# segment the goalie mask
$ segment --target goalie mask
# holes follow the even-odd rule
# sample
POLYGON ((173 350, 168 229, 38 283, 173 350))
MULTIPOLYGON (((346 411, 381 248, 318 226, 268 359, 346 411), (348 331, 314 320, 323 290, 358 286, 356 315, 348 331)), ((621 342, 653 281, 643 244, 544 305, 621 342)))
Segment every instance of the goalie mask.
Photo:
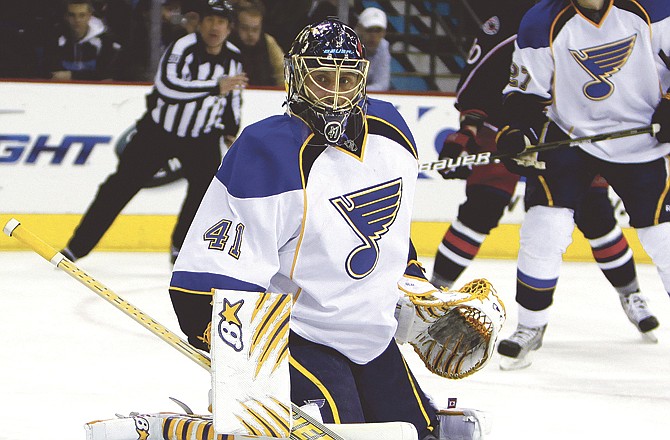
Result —
POLYGON ((342 145, 347 138, 356 138, 362 130, 366 107, 366 81, 369 63, 365 58, 363 45, 353 29, 336 19, 327 19, 316 24, 307 26, 298 34, 285 58, 285 76, 287 84, 287 101, 289 114, 297 116, 306 121, 313 131, 325 137, 326 141, 331 144, 342 145))

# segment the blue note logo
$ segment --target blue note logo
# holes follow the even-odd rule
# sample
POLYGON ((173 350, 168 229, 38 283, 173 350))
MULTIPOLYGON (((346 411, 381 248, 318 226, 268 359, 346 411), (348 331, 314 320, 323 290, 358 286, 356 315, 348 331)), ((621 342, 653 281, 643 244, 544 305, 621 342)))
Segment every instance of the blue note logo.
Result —
POLYGON ((354 249, 348 256, 346 262, 346 271, 353 279, 360 279, 372 272, 376 266, 379 256, 378 242, 384 234, 386 234, 396 218, 401 203, 402 187, 402 179, 398 178, 392 181, 334 198, 330 199, 331 203, 337 210, 363 243, 354 249))
POLYGON ((587 98, 598 101, 605 99, 613 93, 615 87, 609 78, 620 70, 626 63, 630 56, 634 47, 637 35, 633 35, 624 39, 598 46, 579 50, 570 50, 570 53, 577 62, 593 79, 585 84, 583 88, 583 92, 587 98))

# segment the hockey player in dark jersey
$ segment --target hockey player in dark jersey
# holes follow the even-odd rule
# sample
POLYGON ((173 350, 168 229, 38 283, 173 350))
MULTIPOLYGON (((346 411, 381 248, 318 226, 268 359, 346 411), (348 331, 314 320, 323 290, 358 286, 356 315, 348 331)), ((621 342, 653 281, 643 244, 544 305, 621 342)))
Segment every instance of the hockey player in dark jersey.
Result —
MULTIPOLYGON (((509 81, 510 67, 516 34, 522 17, 536 2, 532 0, 503 0, 493 5, 492 15, 484 23, 470 51, 467 65, 458 85, 456 106, 461 114, 461 130, 447 136, 439 158, 457 157, 464 152, 469 154, 495 150, 495 136, 504 118, 501 95, 503 89, 509 81)), ((457 218, 446 232, 436 254, 432 279, 433 284, 450 287, 472 261, 492 229, 496 227, 511 199, 519 176, 507 170, 502 163, 469 168, 463 167, 440 171, 445 179, 466 179, 466 201, 460 206, 457 218)), ((590 242, 594 258, 604 274, 619 294, 622 306, 631 322, 642 332, 648 332, 658 326, 658 322, 649 310, 644 299, 640 294, 632 252, 614 216, 614 211, 609 199, 607 182, 598 177, 593 183, 581 210, 575 214, 576 224, 590 242)), ((526 322, 523 318, 524 307, 533 307, 524 301, 522 296, 520 300, 521 313, 519 331, 499 347, 500 354, 521 358, 528 352, 518 353, 516 339, 524 336, 526 327, 539 327, 533 322, 526 322)), ((505 368, 525 366, 529 363, 504 363, 505 368)), ((521 282, 519 289, 526 289, 521 282)))

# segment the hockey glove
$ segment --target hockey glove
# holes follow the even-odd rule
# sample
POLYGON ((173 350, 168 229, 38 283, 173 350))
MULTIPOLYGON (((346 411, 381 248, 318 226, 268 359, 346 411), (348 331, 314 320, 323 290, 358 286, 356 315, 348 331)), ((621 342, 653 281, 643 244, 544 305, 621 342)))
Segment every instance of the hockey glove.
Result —
POLYGON ((513 155, 501 160, 508 170, 513 173, 525 176, 532 176, 539 175, 541 171, 546 169, 546 163, 537 160, 538 153, 532 153, 520 154, 530 146, 536 144, 538 139, 533 129, 525 127, 519 127, 507 125, 500 131, 496 137, 496 148, 499 153, 513 155))
MULTIPOLYGON (((473 131, 462 127, 459 131, 449 134, 446 138, 439 156, 439 160, 447 159, 451 159, 455 161, 458 157, 468 155, 476 148, 476 144, 473 131)), ((444 179, 467 179, 472 171, 472 166, 459 166, 461 167, 446 168, 438 171, 444 179)))
POLYGON ((398 283, 402 295, 396 307, 396 315, 398 326, 395 337, 398 343, 409 342, 429 370, 443 377, 454 379, 466 377, 481 369, 490 358, 499 332, 506 317, 504 307, 490 283, 484 279, 474 280, 457 291, 440 291, 426 280, 405 275, 398 283))
POLYGON ((670 92, 669 94, 664 95, 656 109, 652 117, 652 123, 658 123, 661 127, 660 131, 656 135, 657 141, 664 143, 670 142, 670 92))

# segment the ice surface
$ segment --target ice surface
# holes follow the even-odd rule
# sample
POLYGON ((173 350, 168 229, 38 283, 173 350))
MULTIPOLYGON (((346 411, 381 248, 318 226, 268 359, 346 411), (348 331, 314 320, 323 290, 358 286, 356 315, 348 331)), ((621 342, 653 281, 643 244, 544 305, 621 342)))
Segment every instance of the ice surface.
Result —
MULTIPOLYGON (((209 377, 206 371, 149 332, 82 285, 32 252, 0 252, 0 401, 0 440, 84 439, 84 422, 115 417, 114 413, 181 411, 168 397, 173 396, 189 404, 197 412, 206 412, 209 377)), ((616 294, 593 263, 564 263, 544 344, 527 370, 500 371, 497 353, 483 371, 460 381, 445 380, 429 373, 410 349, 402 348, 422 387, 439 403, 456 396, 459 406, 489 411, 494 422, 490 440, 531 440, 665 438, 670 432, 670 302, 652 265, 637 266, 643 291, 660 322, 657 345, 644 341, 623 313, 616 294)), ((97 252, 76 264, 111 290, 181 336, 167 293, 170 271, 167 253, 107 253, 97 252)), ((516 328, 515 261, 479 259, 464 273, 463 282, 480 277, 488 277, 504 301, 509 315, 501 336, 506 337, 516 328)), ((430 271, 432 262, 424 257, 423 262, 430 271)))

